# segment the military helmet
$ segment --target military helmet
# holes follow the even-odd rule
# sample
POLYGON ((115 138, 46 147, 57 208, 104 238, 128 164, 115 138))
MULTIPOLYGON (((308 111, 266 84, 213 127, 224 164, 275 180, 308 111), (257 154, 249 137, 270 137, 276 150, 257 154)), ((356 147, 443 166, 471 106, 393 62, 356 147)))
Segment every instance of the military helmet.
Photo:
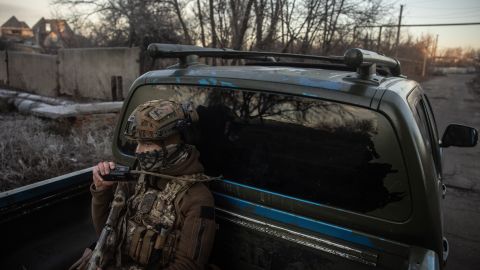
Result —
POLYGON ((174 101, 162 100, 151 100, 135 108, 128 118, 124 134, 127 139, 134 140, 164 140, 170 136, 176 134, 182 134, 187 127, 198 120, 198 115, 192 103, 178 103, 174 101))

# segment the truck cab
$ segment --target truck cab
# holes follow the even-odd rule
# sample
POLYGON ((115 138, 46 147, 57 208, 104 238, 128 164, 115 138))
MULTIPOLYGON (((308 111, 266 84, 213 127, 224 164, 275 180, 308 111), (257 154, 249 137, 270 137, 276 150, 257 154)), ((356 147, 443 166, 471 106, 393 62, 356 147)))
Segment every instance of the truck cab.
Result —
MULTIPOLYGON (((401 75, 400 63, 394 59, 360 49, 348 50, 343 57, 326 57, 256 52, 245 52, 166 44, 151 44, 148 49, 153 58, 179 58, 179 64, 166 69, 148 72, 137 79, 131 87, 119 116, 112 147, 116 163, 134 168, 137 162, 133 154, 135 146, 123 136, 128 116, 137 106, 149 100, 162 99, 193 103, 200 120, 191 126, 186 140, 197 147, 207 175, 222 177, 208 184, 215 199, 218 228, 210 263, 222 269, 442 269, 448 257, 448 241, 444 238, 441 202, 445 190, 442 180, 442 147, 456 146, 467 147, 476 145, 478 133, 474 128, 451 124, 440 139, 428 99, 418 83, 401 75), (198 57, 213 57, 234 65, 211 66, 199 63, 198 57), (301 59, 295 63, 284 59, 301 59)), ((75 244, 84 249, 87 241, 96 238, 89 224, 87 187, 91 180, 91 172, 87 169, 66 178, 60 178, 22 190, 0 195, 1 233, 13 230, 32 231, 23 223, 43 213, 49 217, 36 228, 44 234, 58 235, 54 246, 70 245, 62 238, 70 234, 83 234, 75 244), (61 220, 64 211, 69 218, 63 228, 61 220), (50 228, 53 221, 58 230, 50 228)), ((22 238, 26 245, 20 248, 16 237, 6 236, 7 244, 29 253, 50 242, 22 238)), ((6 265, 15 265, 19 250, 11 249, 6 265)), ((67 265, 66 258, 54 265, 67 265)), ((72 254, 80 249, 69 248, 72 254)))

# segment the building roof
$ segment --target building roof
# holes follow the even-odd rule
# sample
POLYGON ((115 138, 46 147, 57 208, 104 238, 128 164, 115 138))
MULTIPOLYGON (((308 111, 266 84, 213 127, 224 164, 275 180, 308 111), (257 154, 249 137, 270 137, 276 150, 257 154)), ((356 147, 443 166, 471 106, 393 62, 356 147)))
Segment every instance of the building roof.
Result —
POLYGON ((67 26, 69 30, 70 28, 66 20, 62 19, 46 19, 43 17, 39 19, 39 21, 31 28, 34 30, 37 28, 41 27, 44 24, 49 23, 52 25, 57 25, 61 23, 65 24, 66 28, 67 26))
POLYGON ((1 27, 3 28, 7 27, 12 28, 29 28, 29 26, 23 21, 19 21, 15 16, 11 16, 1 27))

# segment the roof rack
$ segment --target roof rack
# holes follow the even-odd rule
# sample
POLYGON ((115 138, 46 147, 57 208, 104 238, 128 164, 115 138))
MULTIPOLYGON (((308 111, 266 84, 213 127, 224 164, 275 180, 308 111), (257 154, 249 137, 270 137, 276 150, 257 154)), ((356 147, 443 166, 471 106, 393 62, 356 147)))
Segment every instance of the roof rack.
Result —
POLYGON ((372 75, 376 73, 376 65, 387 67, 392 75, 397 76, 401 75, 400 63, 398 60, 381 55, 374 52, 356 48, 347 50, 344 56, 329 56, 331 57, 322 56, 284 53, 270 52, 246 51, 239 51, 230 49, 210 48, 206 48, 193 45, 167 44, 154 43, 148 46, 147 51, 152 58, 178 58, 180 67, 186 67, 198 63, 198 57, 214 57, 226 59, 245 59, 261 61, 273 63, 277 62, 275 57, 303 59, 313 60, 345 65, 353 69, 356 69, 360 79, 369 79, 372 75))
POLYGON ((226 59, 242 59, 263 60, 270 62, 275 62, 274 57, 279 57, 303 59, 317 60, 338 63, 343 63, 343 57, 330 57, 311 55, 295 54, 271 52, 245 51, 239 51, 230 49, 206 48, 193 45, 165 44, 154 43, 148 46, 147 50, 150 56, 154 58, 179 58, 181 65, 184 64, 188 65, 188 63, 181 63, 187 60, 186 57, 190 55, 195 55, 201 57, 214 57, 226 59))
POLYGON ((390 73, 394 76, 401 76, 401 67, 400 63, 397 59, 388 57, 374 52, 357 48, 353 48, 346 51, 343 58, 346 65, 357 69, 357 73, 360 75, 358 77, 367 78, 376 73, 376 65, 383 66, 389 69, 390 73))

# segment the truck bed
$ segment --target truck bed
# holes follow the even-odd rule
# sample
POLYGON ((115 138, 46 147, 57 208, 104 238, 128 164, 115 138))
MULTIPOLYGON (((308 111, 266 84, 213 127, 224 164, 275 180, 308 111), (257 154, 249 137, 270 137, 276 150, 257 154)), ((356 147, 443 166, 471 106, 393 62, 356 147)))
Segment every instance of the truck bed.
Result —
MULTIPOLYGON (((2 242, 0 253, 0 269, 66 269, 81 256, 83 250, 95 241, 96 237, 90 215, 90 196, 88 189, 91 177, 90 168, 0 194, 0 230, 2 242)), ((407 254, 406 259, 390 254, 374 253, 344 245, 340 242, 288 230, 275 224, 248 217, 239 211, 225 208, 225 196, 214 191, 216 202, 216 220, 219 225, 210 262, 222 269, 390 269, 435 269, 433 268, 421 268, 428 263, 429 254, 419 249, 412 255, 407 254)))

